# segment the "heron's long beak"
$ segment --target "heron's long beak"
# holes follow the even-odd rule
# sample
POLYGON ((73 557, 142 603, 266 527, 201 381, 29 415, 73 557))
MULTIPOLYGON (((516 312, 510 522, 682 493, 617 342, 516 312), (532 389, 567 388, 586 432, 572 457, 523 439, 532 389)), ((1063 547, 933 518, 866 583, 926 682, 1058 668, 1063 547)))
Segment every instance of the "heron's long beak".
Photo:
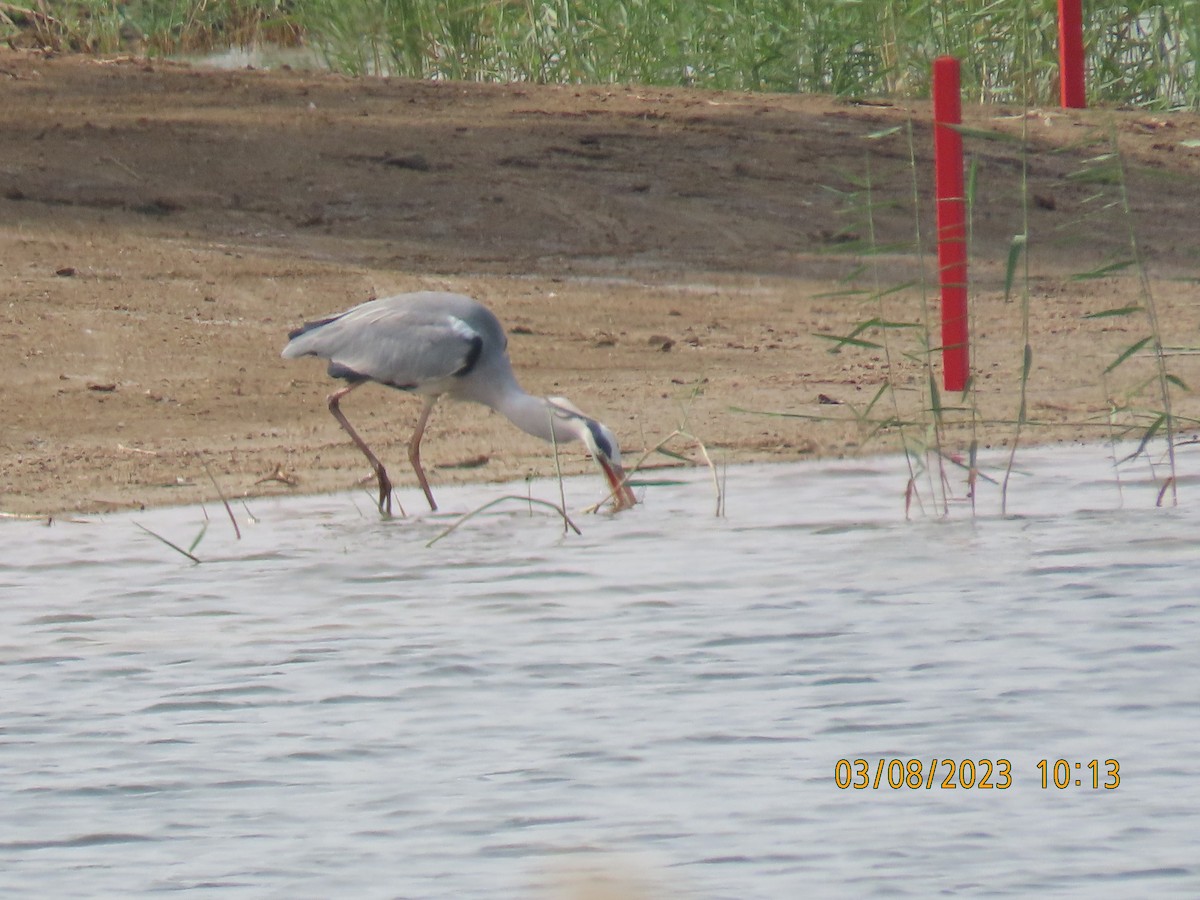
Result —
POLYGON ((614 511, 620 511, 636 505, 637 501, 632 490, 626 482, 626 475, 621 466, 611 461, 601 453, 596 453, 595 458, 603 472, 611 490, 614 511))

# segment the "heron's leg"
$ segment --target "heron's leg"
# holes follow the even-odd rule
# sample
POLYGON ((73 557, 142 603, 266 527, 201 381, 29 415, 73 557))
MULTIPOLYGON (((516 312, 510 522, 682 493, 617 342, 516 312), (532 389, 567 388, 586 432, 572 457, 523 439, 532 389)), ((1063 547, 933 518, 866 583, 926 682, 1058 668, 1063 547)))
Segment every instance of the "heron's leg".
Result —
POLYGON ((379 491, 379 508, 381 513, 391 516, 391 503, 392 485, 383 465, 362 438, 357 433, 341 411, 339 405, 340 399, 364 382, 353 382, 329 395, 327 402, 330 411, 372 465, 378 481, 379 491))
POLYGON ((413 435, 408 446, 409 459, 432 510, 436 512, 438 508, 434 499, 426 477, 420 462, 420 443, 428 420, 433 407, 437 400, 437 396, 426 398, 413 435))

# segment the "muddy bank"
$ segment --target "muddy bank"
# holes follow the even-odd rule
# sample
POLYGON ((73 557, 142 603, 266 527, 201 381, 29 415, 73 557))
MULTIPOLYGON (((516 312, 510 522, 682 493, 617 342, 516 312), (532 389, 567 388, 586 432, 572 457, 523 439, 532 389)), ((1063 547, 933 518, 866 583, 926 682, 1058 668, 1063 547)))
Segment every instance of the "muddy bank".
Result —
MULTIPOLYGON (((319 362, 278 358, 290 327, 374 296, 422 288, 457 290, 486 300, 511 330, 510 355, 526 389, 568 397, 616 431, 628 459, 684 424, 726 462, 851 454, 896 448, 900 431, 873 427, 884 415, 925 421, 918 330, 889 331, 889 351, 850 347, 834 354, 829 339, 882 312, 889 321, 918 322, 934 298, 918 284, 936 270, 910 253, 863 255, 860 245, 911 241, 916 228, 910 151, 917 155, 920 226, 932 234, 928 179, 930 143, 921 106, 855 105, 827 98, 648 89, 433 84, 282 72, 218 72, 133 60, 101 61, 0 51, 0 341, 4 370, 0 511, 42 513, 186 502, 216 497, 206 468, 229 495, 346 489, 370 474, 324 406, 330 385, 319 362), (861 417, 886 377, 889 359, 900 405, 861 417), (876 215, 862 216, 868 182, 876 215)), ((1153 407, 1154 396, 1130 394, 1151 364, 1136 357, 1106 376, 1104 369, 1148 329, 1143 317, 1083 318, 1090 313, 1144 302, 1134 269, 1082 280, 1071 277, 1129 255, 1129 221, 1107 205, 1113 189, 1089 164, 1104 148, 1080 139, 1115 128, 1128 174, 1132 219, 1167 345, 1186 349, 1196 343, 1198 254, 1194 212, 1200 202, 1200 123, 1193 115, 1048 111, 1029 118, 1029 209, 1022 210, 1020 143, 970 140, 979 168, 972 243, 979 441, 995 446, 1013 439, 1023 346, 1021 303, 1004 301, 1004 258, 1028 215, 1031 372, 1025 441, 1102 440, 1112 406, 1153 407)), ((552 474, 549 448, 485 410, 449 404, 435 412, 423 450, 433 483, 552 474)), ((391 468, 405 503, 420 508, 403 449, 420 404, 398 393, 370 387, 349 397, 344 408, 391 468)), ((970 108, 970 124, 1019 136, 1023 122, 1011 110, 970 108)), ((946 449, 961 452, 971 438, 970 415, 953 413, 946 449)), ((1184 383, 1197 383, 1195 357, 1181 353, 1168 362, 1184 383)), ((563 456, 567 471, 591 470, 578 446, 563 456)), ((1179 396, 1177 413, 1200 414, 1189 394, 1179 396)))

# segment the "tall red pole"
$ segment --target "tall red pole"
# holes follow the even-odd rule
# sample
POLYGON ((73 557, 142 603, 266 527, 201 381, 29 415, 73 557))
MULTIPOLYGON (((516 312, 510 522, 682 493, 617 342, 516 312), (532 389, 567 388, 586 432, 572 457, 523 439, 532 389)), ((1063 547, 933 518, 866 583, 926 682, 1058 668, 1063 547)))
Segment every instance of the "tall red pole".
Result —
POLYGON ((1086 104, 1083 38, 1082 29, 1082 0, 1058 0, 1058 27, 1060 70, 1060 89, 1061 105, 1065 108, 1084 108, 1086 104))
POLYGON ((945 389, 953 392, 965 389, 969 371, 969 351, 967 289, 966 207, 962 137, 956 127, 961 121, 960 66, 956 57, 942 56, 933 62, 934 143, 937 239, 941 298, 943 376, 945 389))

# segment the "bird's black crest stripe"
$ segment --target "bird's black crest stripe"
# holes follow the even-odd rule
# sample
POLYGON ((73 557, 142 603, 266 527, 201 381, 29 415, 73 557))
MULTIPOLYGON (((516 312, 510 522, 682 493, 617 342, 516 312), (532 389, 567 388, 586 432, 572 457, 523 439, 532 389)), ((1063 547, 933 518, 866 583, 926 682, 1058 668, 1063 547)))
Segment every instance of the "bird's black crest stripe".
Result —
POLYGON ((470 339, 469 344, 464 364, 453 374, 458 377, 463 377, 470 374, 480 358, 483 348, 483 338, 477 335, 470 339))
POLYGON ((599 425, 596 421, 589 419, 585 419, 586 424, 600 452, 607 458, 611 459, 614 455, 612 445, 604 435, 599 425))
POLYGON ((336 315, 319 320, 306 323, 298 328, 293 330, 288 333, 289 340, 293 340, 302 335, 335 321, 341 317, 341 315, 336 315))
POLYGON ((369 380, 368 377, 342 364, 331 361, 328 366, 327 371, 330 377, 344 379, 352 383, 360 383, 369 380))

